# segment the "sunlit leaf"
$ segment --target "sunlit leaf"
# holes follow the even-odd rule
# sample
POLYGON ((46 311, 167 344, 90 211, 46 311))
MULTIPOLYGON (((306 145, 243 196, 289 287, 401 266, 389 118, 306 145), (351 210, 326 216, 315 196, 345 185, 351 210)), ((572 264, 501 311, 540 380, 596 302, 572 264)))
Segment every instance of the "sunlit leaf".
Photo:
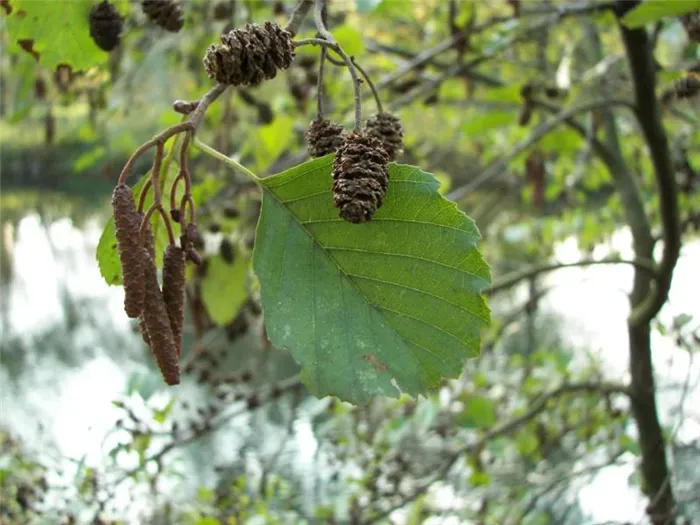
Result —
POLYGON ((363 403, 377 395, 397 397, 402 391, 414 396, 438 385, 443 377, 458 377, 465 359, 479 355, 480 330, 489 323, 490 313, 480 292, 490 283, 490 272, 476 246, 480 236, 474 222, 439 194, 436 178, 414 166, 391 164, 388 197, 372 221, 358 226, 341 220, 331 201, 331 156, 300 165, 263 181, 263 206, 257 232, 253 266, 260 281, 268 337, 277 348, 288 348, 303 367, 302 377, 308 387, 317 397, 330 394, 355 403, 363 403))
POLYGON ((84 70, 103 63, 108 59, 109 55, 98 47, 90 37, 88 21, 89 13, 93 3, 77 1, 55 1, 11 0, 12 12, 6 19, 7 30, 13 42, 24 39, 33 41, 32 49, 38 54, 40 65, 53 69, 60 64, 67 64, 78 70, 84 70))
POLYGON ((233 320, 247 296, 246 281, 249 265, 249 259, 239 254, 230 265, 219 256, 208 258, 206 274, 202 281, 201 296, 207 311, 212 320, 219 325, 224 325, 233 320))
POLYGON ((646 0, 626 14, 622 19, 622 23, 630 28, 637 28, 658 20, 664 17, 673 16, 678 16, 695 11, 700 10, 700 0, 646 0))

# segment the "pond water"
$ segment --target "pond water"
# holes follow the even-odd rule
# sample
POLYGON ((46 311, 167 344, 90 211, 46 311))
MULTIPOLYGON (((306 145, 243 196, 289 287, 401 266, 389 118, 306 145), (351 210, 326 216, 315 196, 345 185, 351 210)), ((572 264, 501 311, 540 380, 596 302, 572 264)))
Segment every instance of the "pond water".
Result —
MULTIPOLYGON (((93 257, 104 219, 95 216, 78 229, 68 217, 45 224, 35 212, 20 219, 15 229, 4 223, 4 249, 11 262, 9 281, 3 285, 0 330, 2 341, 2 365, 0 369, 2 424, 35 449, 52 442, 59 455, 94 465, 104 457, 106 443, 121 412, 110 402, 122 396, 136 380, 144 390, 155 390, 159 378, 145 354, 139 335, 123 313, 121 288, 105 286, 93 257)), ((563 270, 550 274, 543 285, 554 288, 542 302, 543 308, 560 316, 568 340, 581 349, 592 349, 601 359, 610 379, 626 380, 627 354, 625 319, 629 310, 625 293, 631 285, 632 268, 623 266, 600 266, 563 270)), ((689 355, 676 348, 672 338, 654 334, 654 360, 659 380, 661 414, 681 442, 691 442, 700 438, 700 365, 689 355), (683 418, 679 425, 678 404, 682 385, 688 386, 683 418)), ((581 504, 594 523, 610 520, 629 521, 630 516, 644 517, 644 504, 635 488, 627 488, 627 480, 636 465, 632 456, 626 466, 608 468, 580 493, 581 504), (608 496, 615 493, 614 503, 608 496)), ((700 256, 700 245, 697 241, 684 247, 675 275, 669 303, 659 317, 668 324, 676 315, 691 314, 700 319, 697 291, 687 284, 696 282, 700 256)), ((213 464, 202 470, 202 453, 210 457, 215 449, 218 463, 233 459, 240 444, 251 438, 249 422, 243 417, 234 436, 204 443, 189 451, 193 485, 214 480, 213 464)), ((316 445, 304 411, 292 430, 295 456, 289 460, 301 472, 312 463, 316 445)), ((631 259, 630 236, 624 229, 615 235, 610 246, 597 249, 594 257, 603 257, 610 248, 631 259)), ((557 246, 556 258, 564 263, 581 257, 574 238, 557 246)), ((280 426, 266 438, 272 451, 279 436, 280 426)), ((320 403, 313 401, 302 407, 310 416, 320 403)), ((182 397, 199 395, 189 387, 182 397)))

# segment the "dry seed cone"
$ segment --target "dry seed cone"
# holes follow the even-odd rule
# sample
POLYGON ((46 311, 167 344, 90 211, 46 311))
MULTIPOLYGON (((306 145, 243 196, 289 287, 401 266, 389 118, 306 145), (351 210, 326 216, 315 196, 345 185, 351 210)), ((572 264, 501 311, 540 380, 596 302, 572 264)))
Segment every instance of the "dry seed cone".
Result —
POLYGON ((177 348, 177 355, 180 356, 182 343, 182 331, 184 319, 185 281, 185 253, 181 248, 174 245, 169 245, 166 249, 163 261, 163 297, 166 307, 175 344, 177 348))
POLYGON ((368 119, 366 126, 367 134, 379 140, 392 161, 396 159, 403 149, 403 143, 404 131, 399 118, 389 113, 380 113, 368 119))
POLYGON ((124 184, 119 184, 114 189, 112 203, 115 226, 115 232, 122 271, 125 294, 124 307, 128 316, 132 318, 138 317, 144 308, 145 286, 144 272, 148 262, 140 242, 140 227, 143 216, 136 211, 131 188, 124 184))
POLYGON ((333 195, 334 205, 340 209, 340 216, 347 221, 354 223, 361 223, 371 220, 375 212, 383 203, 388 185, 388 173, 387 166, 389 159, 379 140, 365 134, 353 133, 347 137, 337 152, 333 167, 333 195))
POLYGON ((90 35, 98 46, 105 51, 112 51, 119 44, 123 21, 117 10, 112 4, 106 0, 92 7, 89 16, 89 21, 90 35))
POLYGON ((221 44, 209 46, 204 58, 204 66, 208 76, 221 84, 236 85, 256 85, 266 79, 271 79, 275 77, 278 69, 284 70, 291 66, 295 55, 291 34, 273 22, 265 22, 264 26, 253 24, 248 24, 243 28, 235 29, 220 36, 221 44))
POLYGON ((306 139, 308 147, 308 153, 313 158, 321 157, 336 152, 338 148, 342 145, 345 135, 343 126, 339 124, 326 119, 319 119, 312 121, 306 133, 306 139))
POLYGON ((181 8, 175 0, 143 0, 142 5, 143 10, 150 20, 166 30, 172 32, 179 32, 182 28, 184 24, 184 20, 181 8))
POLYGON ((700 42, 700 11, 693 11, 681 17, 681 21, 684 26, 690 40, 696 42, 700 42))

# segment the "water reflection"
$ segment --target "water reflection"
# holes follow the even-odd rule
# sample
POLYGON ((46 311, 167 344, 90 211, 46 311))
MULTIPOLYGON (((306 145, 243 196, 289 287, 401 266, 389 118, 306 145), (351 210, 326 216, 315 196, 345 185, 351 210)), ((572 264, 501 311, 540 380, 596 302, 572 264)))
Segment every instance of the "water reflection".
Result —
MULTIPOLYGON (((122 414, 110 402, 129 392, 155 406, 164 405, 169 398, 134 326, 123 313, 122 288, 105 286, 93 257, 105 217, 93 216, 78 227, 67 217, 49 223, 33 212, 12 225, 3 224, 3 250, 14 271, 2 287, 2 365, 0 372, 3 423, 35 449, 47 440, 55 444, 57 455, 96 466, 120 438, 114 423, 122 414), (36 433, 40 423, 47 435, 36 433)), ((211 434, 182 449, 177 469, 186 478, 185 488, 217 482, 216 466, 227 465, 233 475, 245 472, 260 473, 272 463, 295 472, 303 485, 299 492, 310 494, 319 489, 318 478, 303 473, 315 467, 317 447, 310 420, 322 404, 313 399, 288 399, 232 421, 226 431, 211 434), (280 437, 289 434, 289 444, 279 450, 280 437), (289 426, 290 414, 296 414, 294 424, 289 426)), ((553 289, 542 303, 543 311, 558 316, 568 343, 580 350, 579 360, 591 349, 601 359, 610 379, 625 379, 627 359, 625 320, 628 310, 626 294, 631 282, 631 268, 623 266, 603 266, 565 270, 549 275, 542 285, 553 289)), ((675 431, 678 439, 687 443, 700 437, 700 367, 690 356, 677 350, 672 339, 655 334, 653 343, 660 390, 659 405, 665 423, 675 431), (685 417, 677 429, 679 388, 688 379, 685 417)), ((628 465, 606 469, 579 495, 583 508, 596 521, 629 519, 630 514, 643 516, 644 506, 636 488, 627 488, 627 479, 635 467, 632 457, 628 465), (614 507, 599 504, 611 490, 617 495, 614 507)), ((700 316, 699 307, 687 283, 693 283, 700 256, 700 242, 685 245, 676 273, 670 301, 659 318, 667 323, 682 312, 700 316)), ((231 350, 226 366, 244 368, 252 363, 267 367, 272 376, 285 377, 295 368, 287 353, 276 352, 272 358, 260 351, 258 339, 248 338, 231 350)), ((624 230, 615 235, 610 247, 601 247, 593 256, 604 257, 611 250, 631 259, 629 235, 624 230)), ((180 386, 175 396, 194 404, 207 402, 207 393, 192 382, 180 386)), ((581 257, 573 239, 558 246, 555 256, 563 262, 581 257)), ((137 519, 148 509, 146 503, 127 505, 126 495, 116 499, 137 519)), ((208 336, 207 346, 214 351, 231 347, 221 333, 208 336)), ((159 488, 164 495, 180 481, 174 478, 159 488)), ((135 465, 135 456, 119 458, 124 469, 135 465)), ((174 417, 186 424, 186 413, 177 405, 174 417)))

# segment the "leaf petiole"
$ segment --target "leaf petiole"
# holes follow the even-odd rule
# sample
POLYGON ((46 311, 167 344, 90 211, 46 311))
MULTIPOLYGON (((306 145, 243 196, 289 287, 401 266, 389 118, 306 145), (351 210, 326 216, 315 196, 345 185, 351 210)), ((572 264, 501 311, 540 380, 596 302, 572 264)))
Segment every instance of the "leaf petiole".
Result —
POLYGON ((241 173, 253 180, 257 184, 261 184, 262 178, 258 176, 233 159, 204 143, 195 137, 193 141, 194 146, 201 151, 231 167, 236 171, 241 173))

